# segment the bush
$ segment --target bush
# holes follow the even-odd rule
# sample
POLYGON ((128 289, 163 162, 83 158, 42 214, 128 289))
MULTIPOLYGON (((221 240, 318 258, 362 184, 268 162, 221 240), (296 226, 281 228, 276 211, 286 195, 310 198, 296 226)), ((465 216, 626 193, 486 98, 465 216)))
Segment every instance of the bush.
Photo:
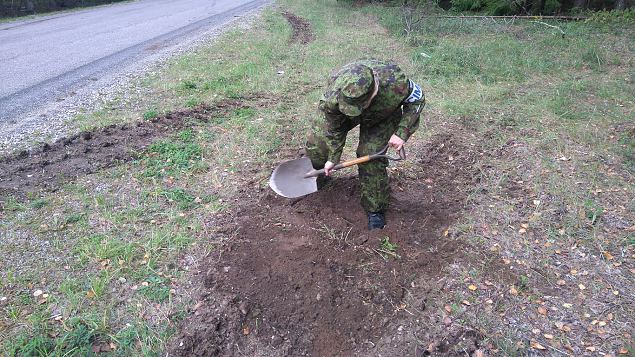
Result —
POLYGON ((124 0, 26 0, 20 1, 0 0, 0 17, 9 17, 29 15, 31 14, 48 12, 78 7, 92 6, 122 1, 124 0))
POLYGON ((605 10, 592 13, 587 21, 588 22, 603 24, 612 23, 631 23, 635 22, 635 8, 624 10, 615 10, 607 11, 605 10))

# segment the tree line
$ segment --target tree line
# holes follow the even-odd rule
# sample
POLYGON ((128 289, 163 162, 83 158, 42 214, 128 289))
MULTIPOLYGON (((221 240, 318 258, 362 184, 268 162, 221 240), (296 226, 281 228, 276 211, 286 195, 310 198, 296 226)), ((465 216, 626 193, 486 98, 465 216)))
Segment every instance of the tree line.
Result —
MULTIPOLYGON (((392 5, 412 6, 427 5, 434 5, 444 9, 459 12, 477 12, 484 13, 488 15, 562 15, 587 11, 614 10, 623 10, 632 9, 635 5, 635 0, 339 0, 337 1, 352 2, 357 4, 370 3, 382 3, 392 5)), ((633 10, 629 10, 629 15, 633 15, 633 10)))
POLYGON ((0 17, 12 17, 29 15, 73 8, 78 7, 92 6, 116 2, 124 0, 0 0, 0 17))

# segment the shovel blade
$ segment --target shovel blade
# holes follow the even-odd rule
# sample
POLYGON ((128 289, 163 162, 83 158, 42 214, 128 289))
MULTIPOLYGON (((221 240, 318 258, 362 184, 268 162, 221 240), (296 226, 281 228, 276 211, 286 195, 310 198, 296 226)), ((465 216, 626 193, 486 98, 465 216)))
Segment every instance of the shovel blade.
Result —
POLYGON ((273 172, 268 185, 278 194, 284 197, 291 198, 300 197, 317 191, 317 181, 316 177, 303 178, 304 176, 313 169, 311 162, 309 158, 302 158, 285 162, 279 165, 273 172))

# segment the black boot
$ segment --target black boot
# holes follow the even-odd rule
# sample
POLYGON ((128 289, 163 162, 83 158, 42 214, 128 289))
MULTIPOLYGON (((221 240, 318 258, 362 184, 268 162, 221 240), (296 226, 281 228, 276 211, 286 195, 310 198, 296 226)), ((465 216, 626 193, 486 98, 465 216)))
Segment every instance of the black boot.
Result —
POLYGON ((385 217, 383 213, 381 212, 369 212, 368 215, 368 228, 369 230, 378 229, 383 229, 385 225, 385 217))

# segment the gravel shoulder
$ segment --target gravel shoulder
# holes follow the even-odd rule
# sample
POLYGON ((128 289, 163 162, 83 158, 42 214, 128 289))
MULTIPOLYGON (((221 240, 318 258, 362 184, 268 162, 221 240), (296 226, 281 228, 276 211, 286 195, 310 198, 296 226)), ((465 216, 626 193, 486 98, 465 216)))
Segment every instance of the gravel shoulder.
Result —
POLYGON ((143 86, 142 80, 151 74, 158 72, 168 61, 188 52, 207 45, 221 34, 229 30, 249 26, 267 4, 240 15, 232 17, 221 25, 193 32, 173 43, 168 43, 164 46, 155 46, 148 55, 136 62, 121 68, 111 68, 97 78, 91 78, 69 92, 64 94, 28 113, 19 121, 13 120, 0 127, 0 156, 4 156, 20 150, 28 150, 39 144, 53 142, 66 136, 75 134, 81 130, 75 119, 80 115, 92 113, 100 110, 116 98, 125 98, 148 94, 148 89, 143 86))

